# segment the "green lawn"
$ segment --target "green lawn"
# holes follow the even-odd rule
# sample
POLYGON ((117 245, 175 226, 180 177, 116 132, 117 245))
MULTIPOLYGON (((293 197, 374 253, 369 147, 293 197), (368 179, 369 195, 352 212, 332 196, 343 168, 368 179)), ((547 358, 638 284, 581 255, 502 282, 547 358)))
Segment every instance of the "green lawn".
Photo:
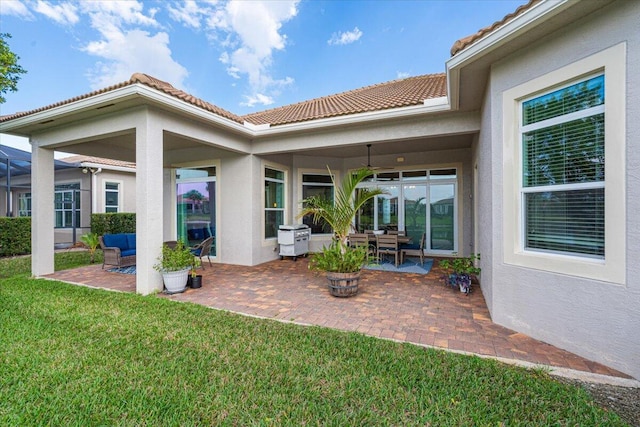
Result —
POLYGON ((449 426, 474 425, 625 425, 617 416, 598 408, 583 390, 554 381, 545 372, 520 369, 492 361, 316 327, 306 327, 246 317, 162 298, 95 290, 52 281, 31 279, 23 274, 0 280, 0 426, 46 425, 288 425, 426 425, 449 426))

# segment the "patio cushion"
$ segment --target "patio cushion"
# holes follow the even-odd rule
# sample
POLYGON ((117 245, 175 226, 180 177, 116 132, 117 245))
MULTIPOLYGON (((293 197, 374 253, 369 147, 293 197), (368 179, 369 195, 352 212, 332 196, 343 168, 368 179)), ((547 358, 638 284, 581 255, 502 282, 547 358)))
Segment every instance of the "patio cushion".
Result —
POLYGON ((406 249, 419 250, 420 248, 420 244, 401 244, 400 247, 400 249, 406 249))
POLYGON ((201 248, 197 248, 199 249, 193 249, 192 248, 191 253, 196 256, 200 256, 201 250, 201 248))
POLYGON ((128 250, 129 249, 136 249, 136 234, 134 233, 126 233, 125 235, 127 239, 128 250))
POLYGON ((106 234, 103 236, 103 240, 106 247, 117 247, 121 249, 121 250, 125 250, 129 249, 127 241, 127 238, 125 234, 106 234))
POLYGON ((136 249, 127 249, 121 251, 121 256, 125 257, 126 256, 135 256, 136 254, 136 249))

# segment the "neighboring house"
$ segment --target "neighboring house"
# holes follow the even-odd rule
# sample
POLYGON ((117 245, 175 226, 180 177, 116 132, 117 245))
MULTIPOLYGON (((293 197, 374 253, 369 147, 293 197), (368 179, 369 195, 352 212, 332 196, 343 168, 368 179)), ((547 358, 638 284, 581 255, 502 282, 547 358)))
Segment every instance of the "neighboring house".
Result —
MULTIPOLYGON (((31 137, 34 162, 33 191, 53 194, 53 149, 136 162, 137 262, 137 291, 146 294, 163 288, 160 276, 152 268, 163 240, 171 240, 193 228, 210 229, 217 241, 216 262, 254 265, 276 259, 276 235, 279 224, 296 222, 301 199, 312 194, 333 194, 327 165, 338 179, 367 162, 381 168, 367 185, 384 187, 389 193, 362 210, 357 227, 396 228, 428 233, 428 251, 435 255, 482 253, 482 290, 494 322, 640 377, 640 283, 634 279, 640 274, 640 198, 639 151, 640 109, 640 1, 532 1, 495 24, 455 43, 445 73, 407 78, 240 117, 203 101, 149 76, 137 73, 127 82, 36 110, 0 118, 0 131, 31 137), (178 209, 176 201, 196 189, 210 205, 205 209, 178 209), (453 208, 440 209, 437 202, 445 200, 453 208)), ((53 217, 42 213, 33 222, 36 259, 32 272, 37 275, 53 272, 53 217)), ((51 197, 32 200, 45 213, 54 209, 51 197)), ((313 235, 312 250, 330 241, 330 233, 313 235)))
MULTIPOLYGON (((135 212, 135 163, 87 156, 73 156, 55 161, 56 165, 53 203, 54 229, 54 242, 57 247, 63 247, 79 241, 81 235, 90 232, 91 213, 118 212, 135 212)), ((3 176, 2 186, 10 193, 0 201, 2 212, 11 216, 32 216, 31 168, 30 163, 31 153, 12 148, 14 154, 21 154, 22 169, 14 170, 7 187, 7 179, 3 176), (11 207, 6 210, 8 200, 11 207)))

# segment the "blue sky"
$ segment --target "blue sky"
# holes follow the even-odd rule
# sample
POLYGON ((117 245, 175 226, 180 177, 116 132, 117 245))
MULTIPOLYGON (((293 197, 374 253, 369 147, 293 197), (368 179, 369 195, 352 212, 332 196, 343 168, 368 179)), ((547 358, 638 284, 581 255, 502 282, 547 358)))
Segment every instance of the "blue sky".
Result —
MULTIPOLYGON (((0 0, 0 32, 12 34, 9 46, 20 58, 20 63, 28 72, 18 83, 18 92, 6 94, 7 102, 0 105, 0 115, 34 109, 128 80, 134 72, 143 72, 166 81, 178 88, 237 114, 246 114, 404 77, 443 72, 452 45, 455 41, 499 20, 526 0, 332 1, 310 0, 294 1, 162 1, 106 0, 78 1, 0 0)), ((14 146, 12 139, 2 135, 1 143, 14 146)))

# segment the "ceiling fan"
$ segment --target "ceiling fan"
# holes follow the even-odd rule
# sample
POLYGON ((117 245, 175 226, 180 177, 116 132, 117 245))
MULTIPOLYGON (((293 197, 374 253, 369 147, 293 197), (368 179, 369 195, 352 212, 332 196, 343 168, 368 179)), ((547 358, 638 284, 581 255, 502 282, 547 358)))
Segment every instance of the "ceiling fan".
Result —
POLYGON ((367 162, 366 167, 369 169, 373 170, 377 170, 381 169, 380 167, 376 167, 371 165, 371 148, 372 144, 368 143, 370 144, 366 144, 367 150, 367 162))

